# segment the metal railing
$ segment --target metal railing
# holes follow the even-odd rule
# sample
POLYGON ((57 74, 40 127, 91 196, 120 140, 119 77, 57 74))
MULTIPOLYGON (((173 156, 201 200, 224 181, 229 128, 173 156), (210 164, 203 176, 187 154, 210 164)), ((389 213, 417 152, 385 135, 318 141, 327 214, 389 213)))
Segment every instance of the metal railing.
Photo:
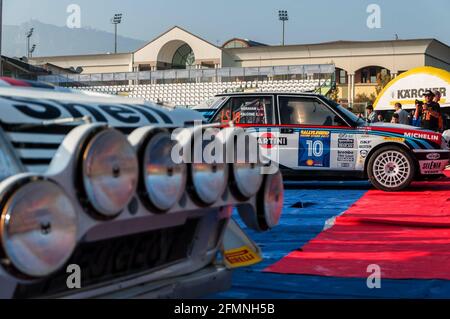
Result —
POLYGON ((146 71, 132 72, 110 73, 76 74, 60 74, 39 76, 37 80, 58 84, 64 83, 68 84, 73 83, 134 81, 139 82, 139 81, 178 80, 197 81, 201 78, 204 82, 207 78, 214 81, 221 81, 227 78, 244 77, 265 77, 269 78, 286 75, 298 75, 302 78, 314 77, 326 79, 335 72, 335 66, 332 64, 312 64, 310 65, 274 66, 266 67, 229 67, 213 69, 195 69, 146 71))

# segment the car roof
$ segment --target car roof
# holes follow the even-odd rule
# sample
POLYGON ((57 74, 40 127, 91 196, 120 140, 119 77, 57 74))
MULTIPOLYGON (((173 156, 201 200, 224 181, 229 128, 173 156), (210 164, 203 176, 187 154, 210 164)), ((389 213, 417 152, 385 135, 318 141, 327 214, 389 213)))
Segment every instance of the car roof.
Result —
POLYGON ((232 92, 228 93, 222 93, 215 95, 218 96, 237 96, 256 95, 281 95, 294 96, 298 95, 317 96, 321 96, 321 94, 309 92, 300 92, 296 93, 288 92, 290 93, 280 92, 232 92))

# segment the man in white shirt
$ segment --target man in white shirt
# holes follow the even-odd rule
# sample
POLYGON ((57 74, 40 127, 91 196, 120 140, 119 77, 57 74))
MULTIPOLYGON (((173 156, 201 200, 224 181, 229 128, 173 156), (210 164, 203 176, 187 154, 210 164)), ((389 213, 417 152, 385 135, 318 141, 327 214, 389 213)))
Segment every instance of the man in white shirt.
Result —
POLYGON ((395 106, 395 113, 398 114, 399 118, 398 123, 401 124, 408 125, 410 124, 408 112, 402 109, 402 105, 400 103, 396 103, 395 106))

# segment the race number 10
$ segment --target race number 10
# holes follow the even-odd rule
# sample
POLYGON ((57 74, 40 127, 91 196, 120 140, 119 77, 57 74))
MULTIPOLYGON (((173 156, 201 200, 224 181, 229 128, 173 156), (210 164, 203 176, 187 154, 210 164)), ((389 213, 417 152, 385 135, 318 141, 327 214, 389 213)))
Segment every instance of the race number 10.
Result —
POLYGON ((322 141, 318 140, 312 141, 314 140, 307 140, 306 143, 308 147, 308 156, 310 157, 314 156, 315 157, 320 157, 323 155, 324 151, 324 145, 322 141))

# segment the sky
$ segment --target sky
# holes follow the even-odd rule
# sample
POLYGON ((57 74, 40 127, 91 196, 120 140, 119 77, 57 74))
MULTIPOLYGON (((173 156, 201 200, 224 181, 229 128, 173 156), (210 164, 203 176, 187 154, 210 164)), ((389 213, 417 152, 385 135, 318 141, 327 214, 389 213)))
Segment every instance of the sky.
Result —
POLYGON ((66 11, 69 4, 78 4, 81 10, 81 26, 113 32, 113 27, 110 23, 110 18, 116 13, 121 12, 124 16, 123 22, 119 27, 119 34, 144 41, 150 40, 176 24, 215 44, 220 44, 233 37, 245 38, 268 44, 281 44, 282 25, 278 19, 278 10, 288 10, 290 20, 286 24, 286 44, 314 43, 341 40, 375 40, 394 39, 396 33, 400 39, 417 38, 436 38, 450 46, 450 0, 322 0, 316 1, 292 0, 129 0, 4 0, 4 24, 15 25, 35 19, 45 23, 64 26, 69 15, 66 11), (377 4, 380 9, 380 28, 369 28, 366 23, 369 15, 366 11, 369 4, 377 4))

